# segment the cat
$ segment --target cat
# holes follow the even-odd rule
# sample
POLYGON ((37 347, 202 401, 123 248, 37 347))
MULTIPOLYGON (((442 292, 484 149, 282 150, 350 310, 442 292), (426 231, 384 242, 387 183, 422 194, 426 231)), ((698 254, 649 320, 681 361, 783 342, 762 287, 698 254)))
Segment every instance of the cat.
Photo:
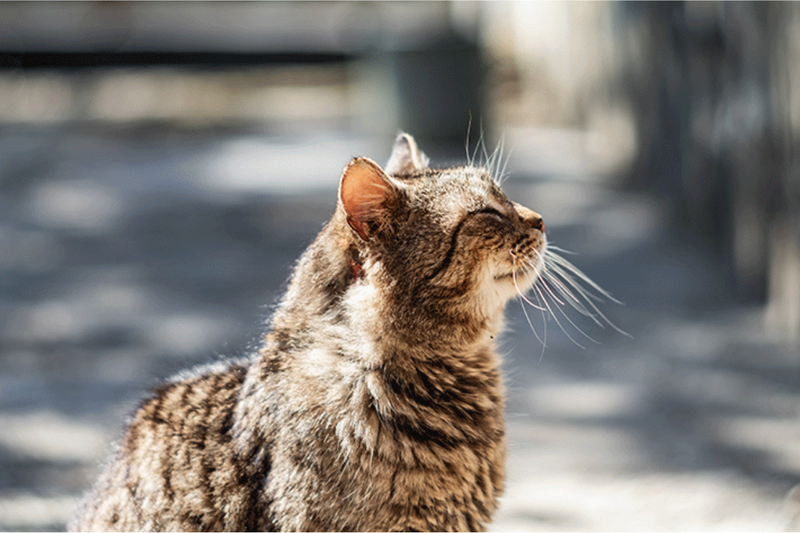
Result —
POLYGON ((336 212, 299 260, 259 351, 250 359, 221 362, 185 373, 161 385, 135 412, 103 473, 69 525, 71 530, 483 530, 489 525, 503 491, 506 454, 503 383, 494 343, 502 329, 504 304, 531 288, 544 271, 547 244, 541 215, 508 200, 486 166, 433 169, 411 135, 399 134, 385 169, 364 156, 352 159, 341 174, 336 212))

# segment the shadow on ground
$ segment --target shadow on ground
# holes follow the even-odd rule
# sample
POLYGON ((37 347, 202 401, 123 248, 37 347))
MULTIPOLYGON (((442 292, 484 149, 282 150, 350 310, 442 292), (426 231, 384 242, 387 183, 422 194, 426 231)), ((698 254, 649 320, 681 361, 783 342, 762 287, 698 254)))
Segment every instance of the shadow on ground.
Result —
MULTIPOLYGON (((209 134, 171 131, 4 130, 0 137, 0 395, 0 529, 62 529, 81 492, 90 485, 125 418, 151 385, 185 367, 247 352, 254 344, 298 256, 333 211, 338 175, 352 154, 384 159, 388 150, 362 138, 321 134, 312 138, 272 138, 240 131, 209 134)), ((544 214, 551 241, 579 254, 568 258, 626 304, 604 303, 602 311, 631 338, 574 313, 546 321, 529 307, 530 326, 517 303, 509 305, 509 330, 503 342, 508 388, 510 454, 508 488, 495 530, 780 529, 786 526, 783 497, 800 479, 800 374, 796 348, 772 342, 761 332, 760 310, 736 303, 712 258, 667 233, 667 211, 653 198, 611 190, 601 183, 527 176, 521 168, 505 184, 510 197, 544 214)))

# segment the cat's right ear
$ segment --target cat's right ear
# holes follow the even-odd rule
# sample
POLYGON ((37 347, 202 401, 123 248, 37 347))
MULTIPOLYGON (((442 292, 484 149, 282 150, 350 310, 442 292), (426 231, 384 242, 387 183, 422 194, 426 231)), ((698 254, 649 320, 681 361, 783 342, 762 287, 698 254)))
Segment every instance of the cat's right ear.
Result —
POLYGON ((346 220, 352 229, 364 240, 369 240, 384 227, 388 221, 387 206, 399 197, 399 192, 388 176, 378 165, 368 158, 359 157, 353 159, 344 170, 340 181, 339 192, 339 202, 346 216, 346 220))
POLYGON ((428 157, 418 148, 416 143, 412 136, 406 133, 402 133, 396 138, 390 158, 386 166, 386 173, 390 175, 407 174, 427 168, 429 161, 428 157))

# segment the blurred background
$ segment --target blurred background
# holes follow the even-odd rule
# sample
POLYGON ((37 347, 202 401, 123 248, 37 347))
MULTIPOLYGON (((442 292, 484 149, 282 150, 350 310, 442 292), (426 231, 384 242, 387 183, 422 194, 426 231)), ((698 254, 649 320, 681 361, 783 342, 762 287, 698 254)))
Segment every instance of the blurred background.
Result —
POLYGON ((63 529, 81 493, 90 486, 122 424, 149 388, 182 368, 251 351, 299 255, 333 212, 340 169, 358 154, 385 163, 397 131, 411 132, 437 165, 462 162, 483 140, 489 153, 502 143, 507 164, 504 188, 511 198, 543 214, 551 243, 576 253, 568 258, 625 305, 606 302, 600 309, 631 338, 568 310, 547 321, 530 307, 532 327, 515 301, 508 306, 509 330, 502 344, 508 386, 509 480, 494 530, 779 530, 799 528, 800 499, 793 489, 800 479, 800 6, 792 3, 519 3, 495 2, 153 3, 147 2, 0 3, 0 530, 63 529))

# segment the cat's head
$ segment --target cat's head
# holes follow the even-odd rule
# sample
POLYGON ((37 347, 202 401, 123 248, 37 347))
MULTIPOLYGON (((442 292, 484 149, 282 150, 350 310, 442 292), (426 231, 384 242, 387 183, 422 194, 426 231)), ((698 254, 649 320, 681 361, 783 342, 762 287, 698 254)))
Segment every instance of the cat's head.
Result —
POLYGON ((401 134, 397 139, 385 170, 368 158, 355 158, 346 167, 340 180, 338 214, 347 222, 350 246, 353 251, 353 277, 364 277, 407 305, 436 306, 446 302, 463 304, 487 317, 500 311, 508 300, 530 288, 544 268, 546 241, 542 216, 509 200, 486 168, 472 166, 438 169, 428 168, 428 158, 419 150, 412 136, 401 134))

